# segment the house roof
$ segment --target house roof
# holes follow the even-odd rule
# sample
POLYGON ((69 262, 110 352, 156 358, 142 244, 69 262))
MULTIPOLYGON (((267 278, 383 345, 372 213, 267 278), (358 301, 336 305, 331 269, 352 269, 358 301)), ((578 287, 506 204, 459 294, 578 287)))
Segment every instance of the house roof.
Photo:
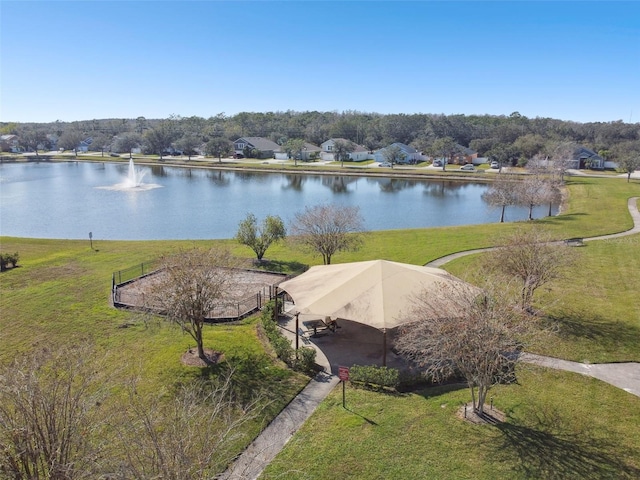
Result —
POLYGON ((260 151, 269 151, 280 152, 281 150, 280 145, 270 140, 263 137, 242 137, 238 139, 233 143, 243 142, 248 144, 260 151))
POLYGON ((312 152, 315 151, 319 151, 323 150, 319 146, 306 142, 305 141, 304 146, 305 150, 308 151, 312 152))
POLYGON ((332 138, 320 144, 324 147, 326 144, 333 143, 339 141, 351 143, 355 146, 351 152, 351 153, 362 152, 368 152, 368 149, 349 140, 344 138, 332 138))
POLYGON ((602 157, 592 150, 587 148, 583 146, 578 146, 574 151, 574 159, 586 159, 593 158, 597 160, 603 160, 602 157))

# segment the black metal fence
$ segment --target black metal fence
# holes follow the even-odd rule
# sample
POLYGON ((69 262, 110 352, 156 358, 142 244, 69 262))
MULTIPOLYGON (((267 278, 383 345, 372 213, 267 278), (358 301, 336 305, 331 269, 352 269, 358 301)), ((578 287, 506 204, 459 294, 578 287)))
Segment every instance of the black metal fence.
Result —
MULTIPOLYGON (((114 306, 118 308, 127 308, 162 313, 153 307, 146 297, 143 289, 127 289, 126 287, 134 282, 159 272, 160 268, 160 261, 147 262, 122 270, 112 273, 112 301, 114 306)), ((222 302, 209 312, 206 320, 212 322, 236 321, 243 318, 261 309, 270 300, 275 296, 278 282, 273 284, 263 284, 257 291, 240 299, 227 302, 222 302)), ((282 280, 288 279, 288 275, 272 272, 255 271, 256 273, 282 276, 282 280)))

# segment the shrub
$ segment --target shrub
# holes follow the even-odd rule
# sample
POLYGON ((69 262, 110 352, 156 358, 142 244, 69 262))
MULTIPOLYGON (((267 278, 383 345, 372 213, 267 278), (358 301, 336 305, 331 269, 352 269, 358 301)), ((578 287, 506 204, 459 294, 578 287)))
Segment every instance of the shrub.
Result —
POLYGON ((315 349, 307 347, 303 347, 298 350, 298 357, 296 361, 296 370, 307 373, 313 373, 315 368, 316 353, 317 353, 315 349))
POLYGON ((4 271, 10 266, 13 268, 17 267, 19 256, 18 252, 11 254, 0 254, 0 271, 4 271))
POLYGON ((353 365, 350 369, 349 379, 352 383, 364 385, 364 387, 381 389, 385 388, 396 389, 400 383, 398 370, 384 366, 365 366, 353 365))

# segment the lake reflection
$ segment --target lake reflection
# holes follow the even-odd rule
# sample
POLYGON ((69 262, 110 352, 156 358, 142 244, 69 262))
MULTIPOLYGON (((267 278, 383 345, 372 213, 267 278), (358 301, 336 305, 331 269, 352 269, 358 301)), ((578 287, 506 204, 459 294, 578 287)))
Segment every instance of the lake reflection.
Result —
MULTIPOLYGON (((431 227, 498 222, 500 211, 487 207, 480 197, 488 186, 477 183, 331 175, 303 175, 194 169, 162 166, 138 167, 147 171, 144 181, 158 184, 163 187, 147 191, 115 191, 101 188, 119 183, 127 174, 127 165, 104 163, 46 163, 0 164, 0 234, 25 237, 85 239, 91 231, 95 239, 188 239, 233 238, 239 222, 250 212, 260 219, 267 215, 280 215, 287 223, 306 206, 327 203, 360 207, 367 230, 378 230, 431 227)), ((526 219, 527 209, 509 207, 506 214, 507 221, 526 219)), ((535 217, 543 216, 549 207, 540 207, 535 217)))

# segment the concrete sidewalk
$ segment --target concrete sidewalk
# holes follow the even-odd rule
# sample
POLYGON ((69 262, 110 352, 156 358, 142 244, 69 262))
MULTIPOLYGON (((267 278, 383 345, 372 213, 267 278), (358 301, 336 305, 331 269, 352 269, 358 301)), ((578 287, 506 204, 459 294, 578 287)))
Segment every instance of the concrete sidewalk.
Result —
POLYGON ((533 354, 525 353, 520 358, 524 362, 550 368, 574 372, 595 378, 620 388, 627 392, 640 397, 640 363, 635 362, 621 363, 593 364, 586 364, 533 354))
POLYGON ((252 480, 257 478, 301 426, 311 415, 316 408, 339 382, 338 378, 323 371, 314 377, 300 394, 296 396, 238 458, 230 468, 218 478, 227 480, 252 480))

